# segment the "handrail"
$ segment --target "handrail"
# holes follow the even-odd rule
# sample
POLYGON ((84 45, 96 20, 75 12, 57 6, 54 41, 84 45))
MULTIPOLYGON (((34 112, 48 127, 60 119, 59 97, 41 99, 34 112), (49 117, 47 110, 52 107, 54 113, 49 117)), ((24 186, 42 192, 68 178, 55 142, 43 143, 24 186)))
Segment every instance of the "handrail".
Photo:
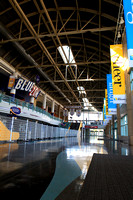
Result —
POLYGON ((31 104, 28 102, 23 101, 7 95, 0 93, 0 103, 3 101, 9 103, 10 106, 11 103, 16 105, 17 106, 22 106, 22 108, 26 107, 27 108, 34 111, 41 113, 51 118, 52 119, 53 119, 57 120, 61 122, 63 120, 58 118, 54 116, 53 116, 49 113, 41 108, 40 108, 36 106, 36 107, 32 104, 31 104))

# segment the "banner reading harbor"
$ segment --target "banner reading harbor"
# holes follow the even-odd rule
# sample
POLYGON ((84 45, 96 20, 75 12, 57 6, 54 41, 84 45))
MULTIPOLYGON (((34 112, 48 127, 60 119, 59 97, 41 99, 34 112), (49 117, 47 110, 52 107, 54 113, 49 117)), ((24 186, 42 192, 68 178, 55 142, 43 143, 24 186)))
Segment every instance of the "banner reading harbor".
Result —
POLYGON ((110 46, 111 60, 111 65, 112 77, 113 93, 113 103, 118 104, 126 104, 126 100, 125 87, 125 77, 124 73, 125 59, 124 60, 123 55, 122 44, 118 44, 116 45, 112 45, 110 46))

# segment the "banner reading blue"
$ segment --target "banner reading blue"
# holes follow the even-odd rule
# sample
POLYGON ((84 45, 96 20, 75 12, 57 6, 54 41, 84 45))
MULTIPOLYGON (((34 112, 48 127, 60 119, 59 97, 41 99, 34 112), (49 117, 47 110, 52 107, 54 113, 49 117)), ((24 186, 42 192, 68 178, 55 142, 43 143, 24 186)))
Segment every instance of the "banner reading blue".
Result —
POLYGON ((129 67, 133 67, 133 36, 132 38, 133 32, 133 0, 123 0, 124 10, 125 23, 126 27, 127 44, 128 53, 129 67))
POLYGON ((112 78, 112 74, 107 74, 107 86, 108 100, 108 114, 116 114, 117 112, 117 105, 113 103, 113 93, 112 78))

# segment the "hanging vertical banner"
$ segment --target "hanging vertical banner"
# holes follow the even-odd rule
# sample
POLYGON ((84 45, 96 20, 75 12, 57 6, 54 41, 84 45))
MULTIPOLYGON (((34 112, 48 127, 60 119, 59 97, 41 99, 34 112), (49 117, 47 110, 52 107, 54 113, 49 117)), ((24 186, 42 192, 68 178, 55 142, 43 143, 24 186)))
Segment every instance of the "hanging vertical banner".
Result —
POLYGON ((108 114, 108 102, 107 89, 105 89, 105 95, 106 107, 106 117, 108 114))
POLYGON ((68 110, 63 110, 63 116, 68 116, 68 110))
POLYGON ((10 76, 8 84, 8 89, 14 88, 13 87, 15 83, 15 77, 14 76, 10 76))
POLYGON ((132 38, 133 32, 133 0, 123 0, 124 10, 125 23, 126 27, 126 31, 127 45, 128 53, 129 67, 133 67, 133 36, 132 38))
POLYGON ((104 103, 103 106, 103 110, 102 108, 103 118, 103 122, 104 120, 104 103))
POLYGON ((111 65, 112 77, 113 93, 113 103, 118 104, 126 104, 126 100, 125 87, 125 77, 123 68, 125 64, 125 59, 124 61, 123 55, 122 44, 117 44, 119 45, 112 45, 110 46, 111 60, 111 65))
POLYGON ((74 111, 75 111, 72 107, 70 110, 70 115, 73 116, 74 115, 74 111))
POLYGON ((76 114, 79 118, 81 115, 81 110, 76 110, 76 114))
POLYGON ((104 114, 103 112, 104 116, 104 122, 106 119, 106 101, 104 97, 104 114))
POLYGON ((112 74, 107 74, 107 87, 108 101, 108 113, 113 115, 117 114, 117 105, 113 103, 113 93, 112 78, 112 74))

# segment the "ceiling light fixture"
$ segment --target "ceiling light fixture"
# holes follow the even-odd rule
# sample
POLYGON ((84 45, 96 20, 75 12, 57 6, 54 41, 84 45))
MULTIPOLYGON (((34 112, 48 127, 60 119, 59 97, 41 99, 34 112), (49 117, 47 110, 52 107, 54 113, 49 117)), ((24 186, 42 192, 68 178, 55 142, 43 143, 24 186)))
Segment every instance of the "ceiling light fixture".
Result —
POLYGON ((119 30, 118 33, 117 37, 120 38, 121 38, 121 35, 119 30))
POLYGON ((120 20, 120 24, 124 24, 124 20, 122 16, 121 16, 120 20))

